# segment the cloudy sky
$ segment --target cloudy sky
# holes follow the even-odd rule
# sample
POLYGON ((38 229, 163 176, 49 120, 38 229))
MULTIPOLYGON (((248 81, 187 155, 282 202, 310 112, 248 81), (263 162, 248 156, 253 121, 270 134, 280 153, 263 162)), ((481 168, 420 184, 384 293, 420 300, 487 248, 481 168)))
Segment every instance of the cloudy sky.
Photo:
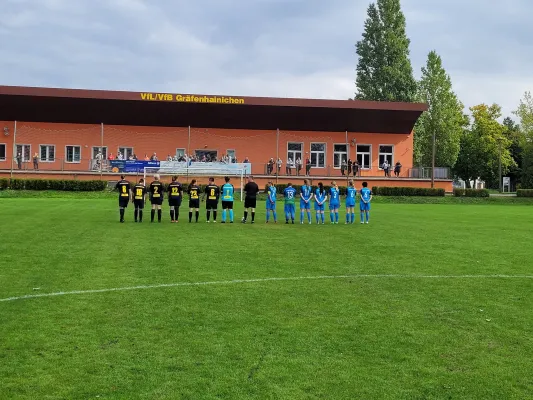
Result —
MULTIPOLYGON (((186 92, 196 93, 287 97, 335 98, 344 99, 353 96, 357 58, 354 45, 361 36, 369 0, 1 0, 0 39, 0 85, 15 85, 143 91, 186 92)), ((417 78, 429 51, 435 49, 441 56, 458 95, 466 107, 483 102, 501 104, 506 115, 515 109, 524 92, 533 89, 533 25, 530 20, 533 9, 533 0, 402 0, 402 6, 407 18, 407 31, 411 41, 411 58, 417 78)))

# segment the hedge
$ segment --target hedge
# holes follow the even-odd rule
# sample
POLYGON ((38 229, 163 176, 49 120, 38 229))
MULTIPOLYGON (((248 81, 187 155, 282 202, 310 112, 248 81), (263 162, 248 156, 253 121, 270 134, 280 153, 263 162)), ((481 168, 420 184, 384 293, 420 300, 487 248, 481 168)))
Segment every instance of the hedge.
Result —
POLYGON ((517 197, 533 197, 533 189, 518 189, 516 193, 517 197))
POLYGON ((2 178, 0 181, 0 189, 5 190, 5 189, 18 190, 38 190, 73 191, 102 191, 106 189, 108 184, 106 181, 94 180, 64 180, 42 179, 12 179, 2 178))
POLYGON ((486 198, 490 197, 490 192, 486 189, 454 189, 453 193, 455 197, 486 197, 486 198))
POLYGON ((372 195, 387 196, 412 196, 429 197, 427 196, 436 197, 445 197, 445 190, 440 188, 424 188, 402 187, 372 187, 372 195))

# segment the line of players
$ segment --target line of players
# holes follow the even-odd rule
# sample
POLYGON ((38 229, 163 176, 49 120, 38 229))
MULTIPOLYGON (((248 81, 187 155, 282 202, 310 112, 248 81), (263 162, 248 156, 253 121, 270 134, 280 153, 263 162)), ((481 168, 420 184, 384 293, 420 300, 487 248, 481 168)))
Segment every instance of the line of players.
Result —
MULTIPOLYGON (((155 175, 153 180, 147 189, 143 178, 133 188, 123 175, 115 187, 119 192, 119 200, 120 222, 124 223, 124 214, 129 202, 133 200, 135 222, 142 222, 145 203, 150 199, 151 207, 151 222, 155 221, 156 210, 159 223, 162 218, 162 208, 165 192, 164 186, 159 175, 155 175)), ((222 223, 226 223, 228 215, 230 224, 234 222, 233 204, 235 191, 229 177, 225 177, 225 184, 219 188, 214 182, 214 178, 209 178, 209 183, 205 188, 202 196, 201 190, 194 179, 188 187, 187 191, 189 198, 189 224, 193 219, 193 212, 197 223, 199 217, 200 201, 206 199, 206 222, 210 222, 212 213, 213 222, 217 222, 218 201, 222 198, 222 223)), ((332 182, 329 190, 325 189, 321 181, 314 192, 306 178, 299 191, 300 203, 300 223, 304 224, 304 217, 306 213, 308 222, 311 225, 311 203, 314 202, 317 224, 325 224, 325 203, 329 201, 330 219, 332 224, 339 224, 339 209, 341 205, 340 192, 336 182, 332 182)), ((179 211, 183 197, 183 186, 177 181, 178 177, 173 175, 172 181, 166 190, 172 223, 177 223, 179 219, 179 211)), ((245 211, 241 222, 246 223, 251 213, 251 223, 255 223, 255 213, 257 197, 259 188, 250 175, 244 188, 245 196, 245 211)), ((297 196, 297 191, 290 182, 283 191, 285 222, 294 224, 295 218, 295 200, 297 196)), ((360 202, 360 218, 361 224, 369 222, 372 194, 365 181, 362 188, 359 192, 360 202)), ((346 191, 346 224, 353 224, 355 220, 355 205, 358 193, 351 179, 346 191)), ((266 222, 269 224, 271 213, 275 224, 277 222, 277 189, 271 180, 268 184, 268 196, 266 202, 266 222)))

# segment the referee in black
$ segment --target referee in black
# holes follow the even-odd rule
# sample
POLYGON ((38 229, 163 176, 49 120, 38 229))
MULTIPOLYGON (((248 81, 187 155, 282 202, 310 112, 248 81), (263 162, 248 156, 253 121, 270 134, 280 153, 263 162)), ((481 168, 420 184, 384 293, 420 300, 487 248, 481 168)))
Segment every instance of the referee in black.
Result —
POLYGON ((243 218, 241 222, 246 224, 249 210, 251 209, 251 222, 253 225, 255 218, 255 210, 256 206, 257 196, 259 189, 258 185, 254 181, 253 176, 249 176, 248 181, 244 188, 245 196, 245 202, 244 207, 245 209, 243 218))

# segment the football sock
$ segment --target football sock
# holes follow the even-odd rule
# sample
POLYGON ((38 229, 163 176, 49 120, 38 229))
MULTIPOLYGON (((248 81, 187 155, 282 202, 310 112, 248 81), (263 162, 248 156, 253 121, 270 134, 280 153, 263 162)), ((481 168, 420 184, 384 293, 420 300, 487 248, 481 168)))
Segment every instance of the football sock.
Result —
POLYGON ((134 220, 137 221, 138 219, 138 209, 135 209, 134 212, 134 220))
POLYGON ((179 217, 179 208, 176 208, 175 211, 175 221, 178 221, 179 217))
POLYGON ((232 209, 230 209, 229 212, 230 222, 233 222, 234 220, 234 213, 232 209))
POLYGON ((325 217, 324 213, 319 214, 321 215, 321 222, 324 223, 325 221, 325 217))
POLYGON ((225 222, 226 220, 226 216, 227 214, 226 209, 223 209, 222 214, 222 221, 225 222))
POLYGON ((347 212, 346 215, 346 223, 350 222, 351 214, 347 212))
POLYGON ((170 215, 171 221, 174 221, 175 220, 174 215, 174 210, 170 210, 170 215))
POLYGON ((274 222, 277 222, 277 212, 275 211, 273 211, 273 214, 274 222))
POLYGON ((267 211, 266 216, 266 222, 269 222, 270 216, 270 211, 267 211))
POLYGON ((337 212, 335 212, 335 222, 338 222, 339 220, 339 213, 337 212))
POLYGON ((158 222, 161 222, 162 214, 162 210, 160 209, 158 209, 158 222))
POLYGON ((142 222, 143 216, 143 211, 141 208, 139 211, 139 222, 142 222))
POLYGON ((317 212, 316 215, 316 221, 318 225, 319 222, 320 214, 317 212))
POLYGON ((364 214, 362 211, 360 214, 360 219, 361 223, 364 222, 364 214))
POLYGON ((370 216, 370 215, 368 211, 366 211, 366 220, 368 223, 370 216))
POLYGON ((244 211, 244 220, 246 221, 247 220, 248 212, 246 211, 244 211))
POLYGON ((304 213, 303 209, 300 213, 300 222, 303 222, 304 218, 304 213))
POLYGON ((307 211, 308 222, 311 222, 312 220, 311 211, 307 211))
POLYGON ((195 221, 198 222, 199 216, 199 211, 196 211, 195 216, 195 221))
POLYGON ((213 213, 213 220, 216 221, 217 217, 217 210, 214 210, 213 213))
POLYGON ((252 216, 251 221, 254 222, 255 218, 255 213, 256 212, 252 211, 251 216, 252 216))
POLYGON ((212 211, 208 210, 206 216, 207 214, 207 221, 211 220, 210 219, 211 212, 212 211))
POLYGON ((332 212, 330 212, 330 219, 333 224, 334 221, 334 213, 332 212))
POLYGON ((152 209, 151 212, 151 222, 154 222, 155 213, 155 209, 152 209))
POLYGON ((192 211, 189 211, 189 222, 192 222, 192 215, 193 215, 192 211))
POLYGON ((120 210, 120 220, 123 221, 124 219, 124 210, 122 207, 120 210))

